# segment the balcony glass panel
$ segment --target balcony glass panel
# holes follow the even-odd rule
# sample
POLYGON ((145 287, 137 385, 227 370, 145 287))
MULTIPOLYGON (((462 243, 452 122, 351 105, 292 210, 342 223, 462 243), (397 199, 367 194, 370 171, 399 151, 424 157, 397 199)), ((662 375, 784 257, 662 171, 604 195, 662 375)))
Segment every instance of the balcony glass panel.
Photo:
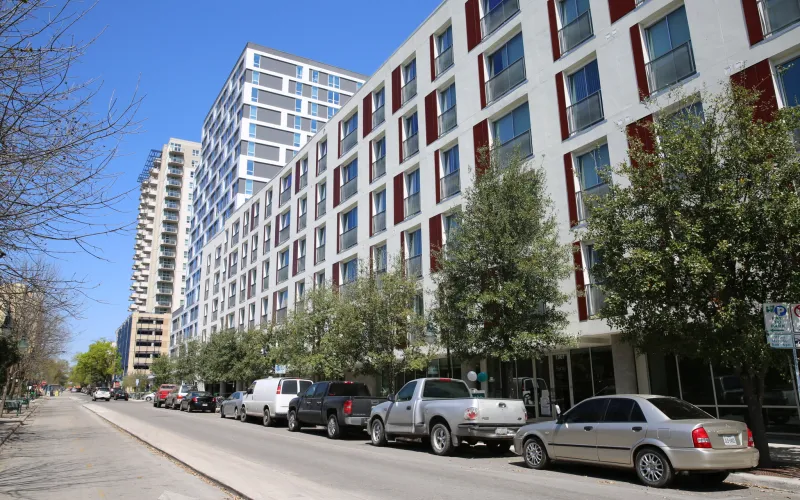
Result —
POLYGON ((326 213, 326 199, 325 199, 318 201, 316 210, 317 218, 319 218, 320 217, 326 213))
POLYGON ((299 189, 301 189, 307 186, 307 174, 304 174, 300 176, 299 181, 299 189))
POLYGON ((315 249, 316 255, 316 261, 317 263, 322 262, 325 260, 325 245, 323 244, 315 249))
POLYGON ((609 184, 603 183, 576 193, 576 197, 578 212, 578 218, 580 223, 586 221, 593 205, 597 200, 595 199, 604 196, 610 191, 609 184))
POLYGON ((383 105, 373 111, 372 118, 372 127, 374 128, 381 124, 385 121, 385 108, 383 105))
POLYGON ((288 226, 279 231, 279 236, 278 245, 282 244, 288 240, 290 235, 290 227, 288 226))
POLYGON ((405 263, 405 267, 406 271, 408 277, 418 278, 422 276, 422 255, 417 255, 406 259, 405 263))
POLYGON ((307 214, 305 213, 301 215, 300 214, 298 221, 298 231, 305 229, 307 224, 307 214))
POLYGON ((376 234, 386 229, 386 214, 385 210, 374 215, 372 221, 373 234, 376 234))
POLYGON ((342 139, 341 144, 341 154, 344 155, 356 146, 357 142, 357 136, 358 138, 357 130, 359 129, 355 129, 349 133, 342 139))
POLYGON ((584 129, 600 121, 604 118, 602 98, 601 90, 572 105, 567 108, 567 114, 569 129, 571 134, 584 129))
POLYGON ((285 322, 286 321, 287 313, 287 309, 285 306, 284 308, 278 309, 276 310, 275 317, 275 321, 276 323, 281 324, 285 322))
POLYGON ((508 163, 513 155, 518 153, 521 159, 529 158, 532 154, 532 145, 530 131, 528 130, 498 147, 498 160, 504 165, 508 163))
POLYGON ((414 135, 407 138, 403 143, 403 160, 410 157, 417 153, 419 149, 418 140, 418 135, 416 132, 414 135))
POLYGON ((287 188, 280 193, 279 202, 281 206, 287 202, 291 199, 291 188, 287 188))
POLYGON ((762 30, 765 36, 773 33, 800 21, 800 0, 758 0, 762 24, 762 30))
POLYGON ((373 162, 372 167, 372 179, 375 180, 385 175, 386 171, 386 160, 384 155, 383 157, 379 158, 373 162))
POLYGON ((437 77, 446 70, 450 68, 454 64, 453 51, 451 46, 441 53, 435 59, 435 69, 437 77))
POLYGON ((340 251, 350 248, 357 244, 357 227, 355 227, 347 231, 346 231, 339 236, 340 240, 340 251))
POLYGON ((438 128, 440 137, 448 132, 454 128, 457 124, 456 104, 448 109, 438 116, 438 128))
POLYGON ((559 40, 562 53, 568 52, 581 43, 589 38, 593 35, 593 28, 591 14, 588 10, 564 26, 559 32, 559 40))
POLYGON ((298 258, 297 263, 297 272, 299 273, 305 271, 305 256, 302 256, 298 258))
POLYGON ((460 192, 460 170, 456 170, 446 175, 440 179, 440 195, 442 199, 448 198, 460 192))
POLYGON ((415 78, 404 85, 401 89, 402 104, 405 104, 417 94, 417 82, 415 78))
POLYGON ((341 186, 341 200, 343 201, 348 199, 357 193, 357 177, 354 177, 341 186))
POLYGON ((587 307, 589 316, 592 317, 596 316, 603 307, 605 299, 605 294, 597 284, 589 284, 585 286, 585 294, 587 301, 587 307))
POLYGON ((502 0, 499 4, 495 5, 492 9, 485 13, 480 23, 482 39, 486 37, 497 29, 520 10, 519 5, 519 0, 502 0))
POLYGON ((277 277, 278 283, 285 281, 288 279, 289 269, 289 267, 290 266, 286 265, 279 269, 278 270, 277 277))
POLYGON ((649 62, 646 68, 649 87, 651 92, 655 92, 674 84, 694 74, 696 71, 691 42, 686 42, 656 59, 649 62))
POLYGON ((420 193, 415 193, 405 198, 404 203, 404 209, 405 219, 420 212, 421 209, 420 204, 420 193))
POLYGON ((492 102, 498 99, 525 80, 526 76, 526 72, 524 58, 521 58, 516 61, 491 78, 486 83, 486 88, 487 102, 492 102))
POLYGON ((323 172, 326 171, 327 167, 327 155, 326 155, 319 158, 317 172, 318 174, 323 172))

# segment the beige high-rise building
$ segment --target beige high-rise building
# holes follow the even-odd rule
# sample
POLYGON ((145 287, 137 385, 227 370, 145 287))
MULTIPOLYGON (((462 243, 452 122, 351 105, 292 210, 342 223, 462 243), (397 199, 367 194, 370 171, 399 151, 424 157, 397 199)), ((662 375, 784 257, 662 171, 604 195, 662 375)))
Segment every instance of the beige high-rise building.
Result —
POLYGON ((141 188, 138 223, 135 241, 130 311, 140 313, 165 314, 182 305, 184 300, 187 260, 192 212, 192 195, 195 171, 199 166, 201 155, 201 143, 172 138, 160 149, 151 151, 140 176, 141 188))

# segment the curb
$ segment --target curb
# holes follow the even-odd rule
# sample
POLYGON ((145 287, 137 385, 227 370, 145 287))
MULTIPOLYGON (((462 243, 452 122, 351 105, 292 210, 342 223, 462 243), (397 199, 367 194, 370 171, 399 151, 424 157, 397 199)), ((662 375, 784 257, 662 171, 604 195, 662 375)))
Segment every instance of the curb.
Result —
POLYGON ((36 404, 27 415, 14 426, 8 434, 0 440, 0 447, 3 446, 6 441, 13 435, 14 435, 19 427, 24 424, 24 422, 38 410, 40 404, 36 404))
POLYGON ((785 478, 770 476, 765 476, 748 473, 740 473, 732 473, 728 478, 726 482, 754 487, 775 489, 782 490, 786 490, 794 492, 800 491, 800 479, 785 478))

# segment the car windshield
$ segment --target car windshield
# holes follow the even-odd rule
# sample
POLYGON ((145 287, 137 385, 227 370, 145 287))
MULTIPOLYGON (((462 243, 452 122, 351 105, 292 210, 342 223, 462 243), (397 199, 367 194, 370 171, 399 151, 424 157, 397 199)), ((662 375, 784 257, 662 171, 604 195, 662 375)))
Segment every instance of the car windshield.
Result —
POLYGON ((371 395, 366 385, 361 383, 332 383, 329 388, 328 396, 359 396, 370 397, 371 395))
POLYGON ((439 379, 425 381, 422 397, 425 398, 450 399, 461 398, 469 398, 471 395, 465 383, 459 380, 439 379))
POLYGON ((211 394, 207 392, 194 392, 192 393, 194 397, 206 397, 211 396, 211 394))
POLYGON ((703 410, 685 401, 675 398, 662 397, 664 398, 652 398, 647 401, 659 410, 669 419, 673 420, 696 419, 703 419, 714 418, 703 410))

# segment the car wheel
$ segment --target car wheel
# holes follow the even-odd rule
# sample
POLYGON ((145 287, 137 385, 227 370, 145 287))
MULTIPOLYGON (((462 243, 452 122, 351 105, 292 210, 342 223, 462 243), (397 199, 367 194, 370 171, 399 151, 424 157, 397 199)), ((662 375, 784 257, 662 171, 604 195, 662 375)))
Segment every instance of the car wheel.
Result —
POLYGON ((663 488, 670 484, 673 478, 673 472, 672 467, 665 455, 659 450, 655 448, 644 448, 637 453, 635 462, 637 474, 641 482, 648 486, 658 488, 663 488))
POLYGON ((704 487, 708 487, 717 485, 725 481, 729 475, 729 472, 723 471, 719 472, 704 474, 699 474, 698 478, 700 482, 704 487))
POLYGON ((153 406, 154 407, 158 408, 156 407, 158 407, 158 403, 155 403, 154 401, 153 406))
POLYGON ((240 412, 239 415, 240 421, 242 422, 246 422, 247 420, 247 416, 245 408, 243 407, 240 412))
POLYGON ((287 420, 287 427, 290 432, 298 432, 300 429, 300 427, 295 410, 291 410, 288 415, 287 420))
POLYGON ((550 460, 546 449, 540 439, 536 437, 532 437, 526 441, 523 447, 523 455, 526 466, 533 469, 540 470, 547 468, 549 465, 550 460))
POLYGON ((433 453, 439 456, 446 456, 452 453, 452 443, 450 431, 446 425, 442 423, 437 423, 432 428, 430 436, 431 446, 433 453))
POLYGON ((275 424, 274 420, 271 416, 270 410, 266 407, 264 410, 262 422, 265 427, 271 427, 275 424))
POLYGON ((188 403, 186 406, 186 411, 187 413, 191 413, 192 411, 192 409, 190 405, 188 403))
POLYGON ((239 411, 237 406, 234 410, 234 419, 239 419, 239 411))
POLYGON ((341 430, 339 425, 338 418, 335 414, 331 414, 328 418, 327 427, 327 435, 329 439, 339 439, 341 436, 341 430))
POLYGON ((153 398, 151 397, 146 397, 145 400, 148 401, 152 401, 153 398))
POLYGON ((221 418, 225 418, 224 411, 224 407, 220 407, 220 416, 221 418))
POLYGON ((384 447, 387 443, 387 437, 385 433, 383 422, 379 418, 375 418, 371 423, 370 432, 370 436, 372 445, 379 447, 384 447))

